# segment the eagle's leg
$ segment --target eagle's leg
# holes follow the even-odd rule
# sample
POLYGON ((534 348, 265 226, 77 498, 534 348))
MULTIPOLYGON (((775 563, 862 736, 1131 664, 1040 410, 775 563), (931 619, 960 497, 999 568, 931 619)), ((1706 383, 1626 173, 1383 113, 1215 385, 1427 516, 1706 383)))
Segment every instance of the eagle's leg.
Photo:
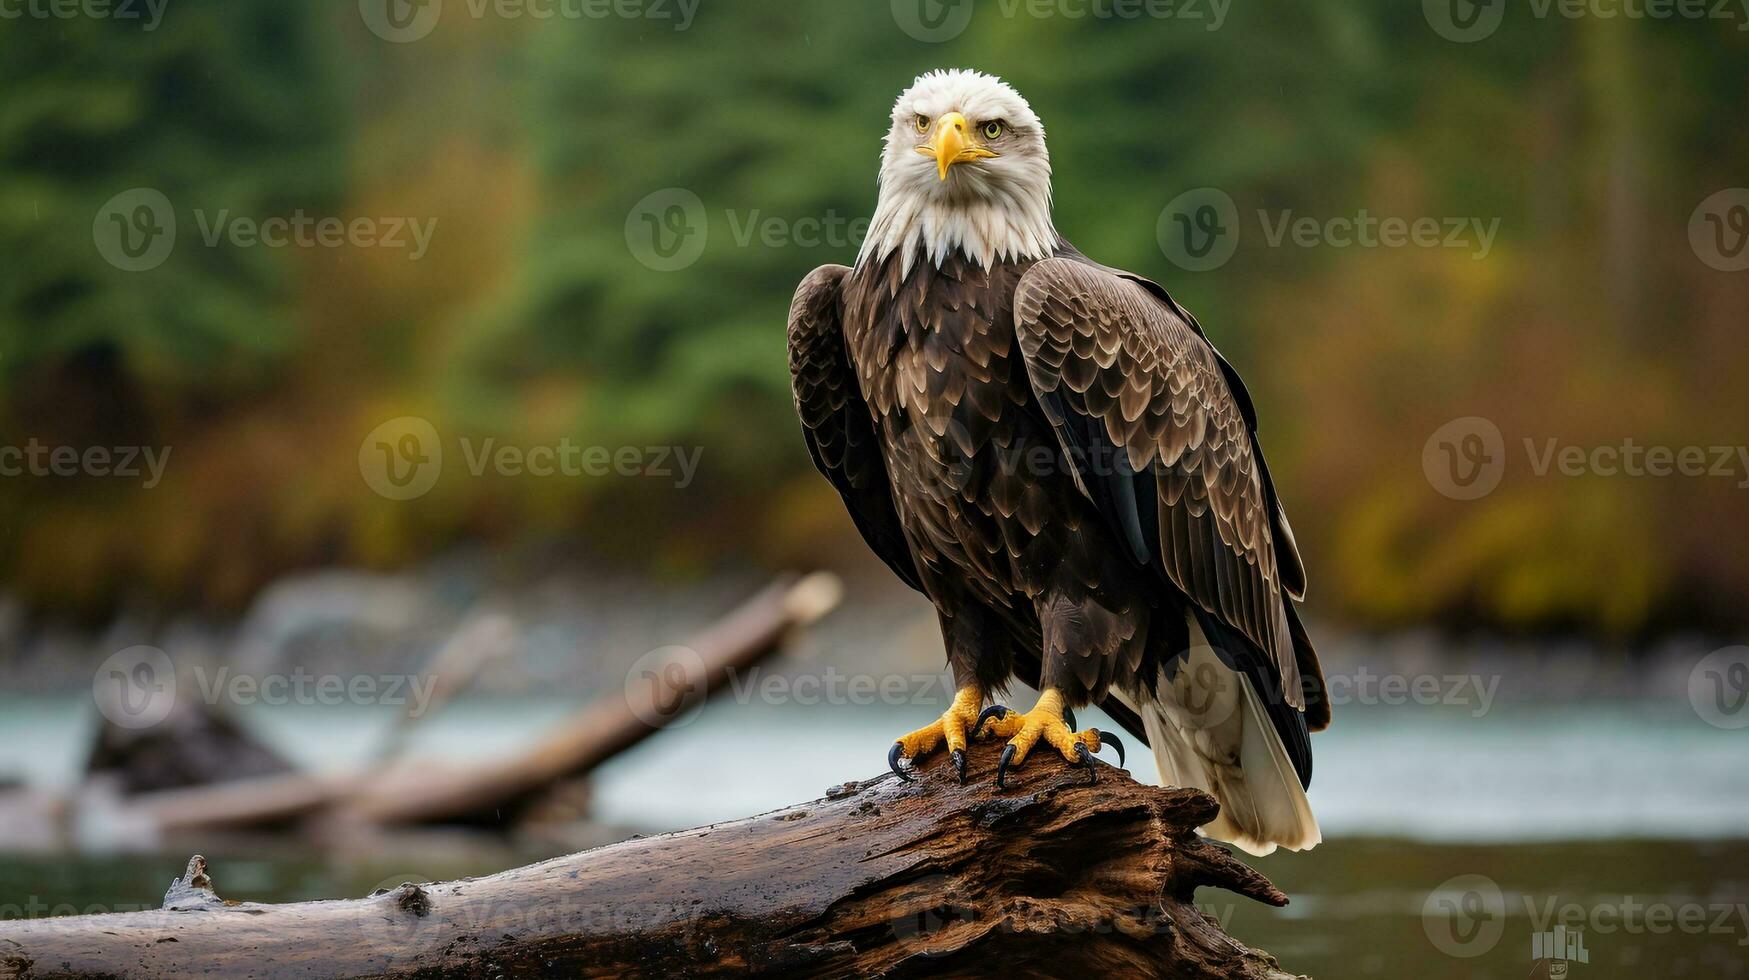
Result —
POLYGON ((958 691, 948 709, 932 724, 900 737, 890 749, 888 758, 890 769, 903 780, 911 779, 900 766, 900 759, 914 759, 933 750, 944 742, 950 751, 959 779, 963 784, 966 774, 966 760, 965 751, 968 737, 980 719, 979 710, 984 699, 983 691, 976 684, 968 684, 958 691))
POLYGON ((1090 782, 1097 781, 1091 757, 1107 742, 1117 749, 1121 763, 1124 757, 1124 746, 1114 735, 1092 728, 1079 732, 1072 730, 1072 713, 1061 693, 1054 688, 1047 688, 1031 711, 1021 714, 998 705, 985 710, 973 730, 975 735, 987 730, 999 737, 1009 738, 997 767, 996 780, 998 788, 1005 788, 1004 780, 1008 766, 1019 766, 1040 740, 1053 747, 1071 764, 1087 768, 1090 782))

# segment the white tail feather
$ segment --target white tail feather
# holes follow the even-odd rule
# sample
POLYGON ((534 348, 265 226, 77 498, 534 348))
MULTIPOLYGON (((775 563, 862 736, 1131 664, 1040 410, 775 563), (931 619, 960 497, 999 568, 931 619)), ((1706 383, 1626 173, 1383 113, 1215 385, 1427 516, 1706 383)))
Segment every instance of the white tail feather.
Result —
POLYGON ((1194 645, 1170 682, 1162 674, 1153 699, 1126 698, 1142 717, 1164 784, 1201 788, 1221 803, 1221 814, 1201 830, 1208 836, 1231 843, 1253 855, 1268 855, 1278 846, 1303 851, 1321 842, 1321 833, 1291 761, 1248 677, 1229 669, 1201 639, 1193 621, 1194 645))

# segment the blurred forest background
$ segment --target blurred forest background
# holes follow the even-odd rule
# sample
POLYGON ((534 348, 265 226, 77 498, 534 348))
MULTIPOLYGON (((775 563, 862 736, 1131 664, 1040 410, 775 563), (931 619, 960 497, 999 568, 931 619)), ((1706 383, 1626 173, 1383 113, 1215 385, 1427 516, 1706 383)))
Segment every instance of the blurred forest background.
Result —
POLYGON ((672 576, 698 576, 729 564, 808 564, 860 547, 834 495, 810 470, 789 403, 783 320, 794 284, 818 263, 851 261, 857 241, 828 222, 823 241, 737 241, 746 222, 866 217, 890 104, 917 72, 966 65, 1003 75, 1028 96, 1051 132, 1059 229, 1092 257, 1157 278, 1198 315, 1250 384, 1265 424, 1262 437, 1314 573, 1316 615, 1364 629, 1423 624, 1630 639, 1682 625, 1741 626, 1749 587, 1749 512, 1736 479, 1539 478, 1522 465, 1521 443, 1740 445, 1749 415, 1749 275, 1715 271, 1688 247, 1688 220, 1700 200, 1749 179, 1749 35, 1740 22, 1510 16, 1502 31, 1473 45, 1441 38, 1416 3, 1232 4, 1219 31, 1205 22, 1013 16, 986 2, 958 37, 930 44, 901 31, 889 3, 702 4, 687 27, 652 18, 475 17, 461 0, 417 43, 384 43, 351 1, 171 0, 158 25, 90 18, 0 23, 0 430, 5 444, 172 447, 161 486, 111 478, 0 480, 0 576, 25 606, 99 618, 126 602, 231 611, 279 574, 312 566, 407 567, 468 541, 504 550, 560 547, 672 576), (449 464, 433 491, 413 501, 385 500, 360 480, 360 441, 400 415, 505 445, 701 446, 698 479, 669 493, 646 480, 485 476, 449 464), (438 220, 430 249, 204 247, 194 210, 244 215, 397 216, 438 220), (1500 219, 1494 249, 1269 247, 1250 214, 1350 215, 1500 219), (1515 459, 1498 491, 1478 502, 1447 500, 1422 475, 1422 448, 1440 425, 1466 415, 1492 419, 1515 459), (1155 218, 1183 191, 1221 187, 1248 218, 1236 256, 1217 271, 1184 272, 1161 254, 1155 218), (93 248, 93 219, 115 194, 136 186, 160 190, 178 209, 177 251, 149 273, 116 269, 93 248), (708 245, 685 269, 652 270, 628 247, 627 224, 642 199, 668 187, 695 192, 708 215, 708 245))

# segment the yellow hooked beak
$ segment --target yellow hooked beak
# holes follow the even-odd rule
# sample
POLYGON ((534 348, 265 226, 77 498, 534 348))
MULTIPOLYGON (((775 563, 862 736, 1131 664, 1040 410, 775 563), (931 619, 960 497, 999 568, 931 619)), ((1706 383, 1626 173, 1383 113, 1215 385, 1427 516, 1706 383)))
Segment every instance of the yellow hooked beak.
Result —
POLYGON ((916 147, 917 152, 934 158, 938 167, 939 180, 946 181, 950 168, 955 164, 997 156, 994 152, 975 144, 968 122, 960 112, 948 112, 938 119, 929 142, 916 147))

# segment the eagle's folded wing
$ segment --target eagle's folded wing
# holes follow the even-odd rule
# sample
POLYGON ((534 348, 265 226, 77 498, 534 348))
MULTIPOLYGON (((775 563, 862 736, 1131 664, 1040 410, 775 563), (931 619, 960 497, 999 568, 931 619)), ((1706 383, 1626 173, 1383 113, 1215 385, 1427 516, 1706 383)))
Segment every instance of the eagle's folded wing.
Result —
POLYGON ((840 493, 857 528, 873 550, 910 586, 922 591, 920 578, 893 504, 889 481, 870 415, 847 357, 841 323, 840 287, 848 268, 840 265, 824 265, 811 272, 797 288, 789 313, 788 342, 793 394, 809 452, 817 468, 840 493))
MULTIPOLYGON (((1282 696, 1294 707, 1305 707, 1276 533, 1272 490, 1253 440, 1243 395, 1235 395, 1218 356, 1193 323, 1135 279, 1072 257, 1039 261, 1022 279, 1015 298, 1016 331, 1033 389, 1071 461, 1082 490, 1101 509, 1139 563, 1154 568, 1196 604, 1253 643, 1271 665, 1282 696)), ((1286 576, 1303 576, 1294 555, 1286 576)))

